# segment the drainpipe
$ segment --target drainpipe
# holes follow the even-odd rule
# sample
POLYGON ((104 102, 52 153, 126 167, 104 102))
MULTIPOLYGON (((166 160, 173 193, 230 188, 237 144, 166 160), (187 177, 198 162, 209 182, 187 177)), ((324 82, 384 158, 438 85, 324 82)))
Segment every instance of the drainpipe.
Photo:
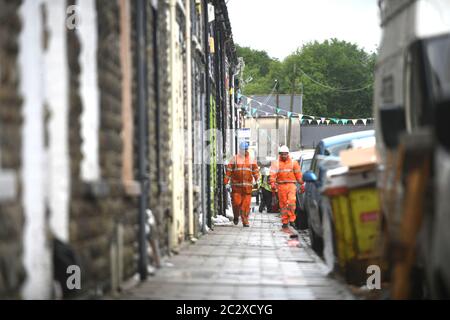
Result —
MULTIPOLYGON (((217 21, 218 13, 219 12, 215 11, 216 18, 214 22, 214 44, 215 48, 214 57, 214 73, 216 99, 215 97, 216 105, 215 111, 216 117, 216 130, 218 129, 223 133, 223 115, 222 94, 222 76, 221 72, 222 68, 222 35, 219 28, 219 24, 217 21)), ((222 173, 223 171, 222 164, 217 163, 216 168, 216 172, 211 174, 215 174, 218 181, 216 184, 216 189, 221 191, 214 193, 215 198, 219 197, 218 202, 218 207, 212 215, 223 212, 223 203, 221 195, 223 195, 222 180, 223 182, 222 173), (216 196, 216 193, 220 194, 216 196)), ((219 160, 222 156, 223 150, 223 146, 222 144, 222 148, 217 148, 218 151, 216 155, 219 160)), ((223 134, 221 138, 223 145, 223 134)))
MULTIPOLYGON (((223 127, 224 133, 224 154, 226 155, 227 150, 226 147, 226 143, 230 137, 229 137, 228 133, 228 129, 232 129, 233 127, 232 119, 233 119, 232 103, 230 103, 230 110, 227 109, 225 120, 224 120, 227 125, 223 127), (232 123, 228 124, 228 117, 229 111, 231 111, 231 122, 232 123)), ((224 100, 225 106, 227 106, 230 100, 230 94, 229 89, 234 86, 230 82, 229 85, 228 92, 225 87, 224 85, 224 91, 223 89, 224 95, 224 100)), ((225 40, 223 44, 223 49, 224 55, 226 58, 227 54, 227 49, 229 44, 232 40, 231 38, 227 38, 227 40, 225 40)), ((230 69, 229 67, 228 69, 226 64, 224 64, 224 75, 230 75, 230 69)), ((231 139, 230 143, 230 147, 232 151, 233 149, 233 139, 231 139)), ((232 78, 228 80, 232 81, 232 78)))
MULTIPOLYGON (((210 119, 209 115, 210 111, 210 84, 209 71, 210 55, 209 48, 208 7, 208 0, 203 0, 203 4, 204 10, 203 14, 204 18, 204 34, 205 56, 205 87, 206 91, 205 98, 205 106, 206 124, 205 129, 209 129, 209 123, 210 119)), ((206 182, 204 188, 206 193, 203 197, 203 200, 206 205, 206 209, 203 213, 202 218, 202 232, 206 235, 206 225, 207 221, 206 216, 210 211, 210 168, 205 162, 204 158, 202 165, 205 166, 206 176, 206 182)), ((202 155, 204 152, 202 149, 202 155)), ((202 141, 205 142, 205 140, 202 141)))
POLYGON ((167 183, 163 181, 161 153, 162 147, 161 122, 163 117, 162 114, 162 109, 160 106, 159 67, 159 58, 158 51, 159 53, 158 40, 158 27, 159 15, 158 8, 154 6, 153 15, 153 45, 154 53, 153 57, 154 69, 155 70, 154 74, 156 110, 155 133, 156 133, 157 159, 156 163, 157 171, 157 176, 158 196, 161 197, 167 192, 167 183))
POLYGON ((138 83, 138 92, 137 96, 139 120, 138 125, 138 142, 139 140, 138 153, 139 161, 138 171, 141 188, 141 194, 139 200, 139 215, 138 219, 139 227, 138 233, 139 255, 139 263, 138 268, 141 282, 147 279, 147 243, 145 226, 147 221, 146 210, 148 206, 148 175, 146 172, 147 165, 146 142, 147 123, 146 106, 146 58, 146 36, 145 27, 146 23, 145 4, 144 0, 136 0, 137 26, 137 34, 138 48, 137 61, 138 83))
POLYGON ((179 26, 177 22, 177 0, 168 0, 169 8, 169 17, 168 21, 169 25, 169 31, 168 35, 170 43, 169 46, 169 70, 168 74, 169 80, 169 91, 170 95, 168 107, 171 113, 169 122, 171 127, 169 136, 170 146, 172 152, 171 157, 171 162, 172 162, 170 174, 171 179, 169 183, 170 183, 172 191, 170 205, 172 218, 169 227, 169 250, 178 250, 178 241, 180 217, 179 218, 180 213, 177 206, 179 197, 177 193, 182 191, 178 188, 177 179, 181 178, 176 175, 179 168, 176 158, 179 152, 175 147, 175 141, 179 123, 178 120, 179 105, 177 104, 176 87, 179 83, 178 83, 180 75, 176 69, 177 57, 177 44, 181 45, 180 39, 176 35, 176 30, 179 26))
MULTIPOLYGON (((233 150, 233 139, 228 133, 231 126, 232 129, 232 118, 233 114, 232 109, 232 105, 230 102, 230 96, 229 89, 231 85, 228 82, 228 87, 227 89, 224 82, 223 85, 222 91, 223 97, 223 105, 222 112, 223 118, 222 125, 223 135, 222 133, 223 141, 221 160, 221 173, 222 173, 220 182, 221 186, 222 201, 223 203, 222 214, 226 217, 226 209, 228 209, 228 194, 225 187, 227 187, 223 183, 224 173, 224 169, 225 165, 223 163, 224 158, 226 157, 229 149, 227 147, 233 150), (231 122, 228 121, 231 112, 231 122), (230 109, 227 107, 230 106, 230 109)), ((226 30, 222 29, 223 37, 221 40, 222 44, 221 67, 222 65, 221 82, 223 82, 226 76, 230 82, 230 69, 229 65, 232 64, 232 58, 227 54, 231 51, 229 49, 229 45, 232 41, 233 38, 227 37, 226 30), (227 58, 230 58, 228 62, 230 64, 226 64, 227 58)))
POLYGON ((186 20, 186 71, 187 77, 186 81, 187 99, 187 137, 188 141, 187 146, 187 161, 188 205, 188 234, 190 238, 194 237, 193 195, 193 163, 192 132, 192 64, 191 41, 191 0, 186 0, 185 4, 186 20))

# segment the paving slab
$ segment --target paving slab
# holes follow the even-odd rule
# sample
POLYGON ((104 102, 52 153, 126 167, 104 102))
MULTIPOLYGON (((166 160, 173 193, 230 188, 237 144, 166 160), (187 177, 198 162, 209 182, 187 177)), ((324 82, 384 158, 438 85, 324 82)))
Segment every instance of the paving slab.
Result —
POLYGON ((189 244, 180 250, 179 254, 171 257, 167 261, 171 266, 159 269, 144 282, 123 292, 121 299, 194 300, 283 300, 288 299, 301 300, 324 299, 354 299, 354 297, 344 284, 328 276, 324 264, 309 247, 310 243, 307 232, 293 232, 293 229, 282 230, 279 214, 252 212, 250 216, 250 228, 243 228, 241 224, 237 225, 217 226, 193 244, 189 244))

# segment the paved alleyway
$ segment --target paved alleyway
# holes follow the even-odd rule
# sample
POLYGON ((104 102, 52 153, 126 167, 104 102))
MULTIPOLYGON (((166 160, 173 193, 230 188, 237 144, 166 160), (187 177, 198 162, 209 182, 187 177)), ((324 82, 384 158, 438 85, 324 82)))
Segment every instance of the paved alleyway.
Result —
POLYGON ((282 231, 280 219, 276 214, 261 214, 257 212, 251 214, 251 228, 243 228, 240 222, 238 226, 216 226, 214 230, 196 242, 181 250, 179 254, 170 258, 169 265, 157 271, 155 276, 149 277, 148 281, 124 293, 121 299, 171 299, 194 300, 215 299, 219 300, 238 299, 284 299, 351 299, 352 297, 341 284, 325 275, 324 267, 307 245, 308 238, 302 233, 298 239, 291 230, 287 232, 282 231))

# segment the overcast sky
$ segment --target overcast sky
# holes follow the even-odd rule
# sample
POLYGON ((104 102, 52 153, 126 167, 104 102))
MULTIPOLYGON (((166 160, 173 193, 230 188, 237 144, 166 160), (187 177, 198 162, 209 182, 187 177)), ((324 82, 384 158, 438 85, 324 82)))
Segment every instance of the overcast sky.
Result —
POLYGON ((322 41, 333 37, 355 43, 369 52, 373 52, 381 40, 377 0, 228 0, 228 10, 235 43, 255 49, 267 51, 269 55, 281 60, 293 52, 304 43, 315 40, 322 41))

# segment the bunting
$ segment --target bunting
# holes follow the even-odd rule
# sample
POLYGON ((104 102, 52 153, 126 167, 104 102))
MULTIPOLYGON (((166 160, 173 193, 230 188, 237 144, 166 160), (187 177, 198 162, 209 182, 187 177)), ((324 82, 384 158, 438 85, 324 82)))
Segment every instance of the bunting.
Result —
POLYGON ((271 113, 266 110, 261 110, 265 116, 274 115, 278 115, 284 118, 288 118, 299 117, 299 124, 305 124, 307 120, 307 124, 316 123, 317 125, 322 124, 330 125, 328 124, 341 124, 346 125, 350 122, 354 125, 356 125, 360 119, 364 125, 367 125, 368 121, 372 121, 375 119, 371 118, 349 119, 334 118, 319 116, 307 115, 289 111, 260 102, 244 95, 238 93, 238 98, 244 97, 246 101, 241 101, 241 109, 242 107, 249 112, 249 116, 258 115, 258 108, 252 107, 251 103, 254 102, 260 107, 264 106, 275 111, 271 113), (282 114, 283 110, 286 114, 284 115, 282 114))

